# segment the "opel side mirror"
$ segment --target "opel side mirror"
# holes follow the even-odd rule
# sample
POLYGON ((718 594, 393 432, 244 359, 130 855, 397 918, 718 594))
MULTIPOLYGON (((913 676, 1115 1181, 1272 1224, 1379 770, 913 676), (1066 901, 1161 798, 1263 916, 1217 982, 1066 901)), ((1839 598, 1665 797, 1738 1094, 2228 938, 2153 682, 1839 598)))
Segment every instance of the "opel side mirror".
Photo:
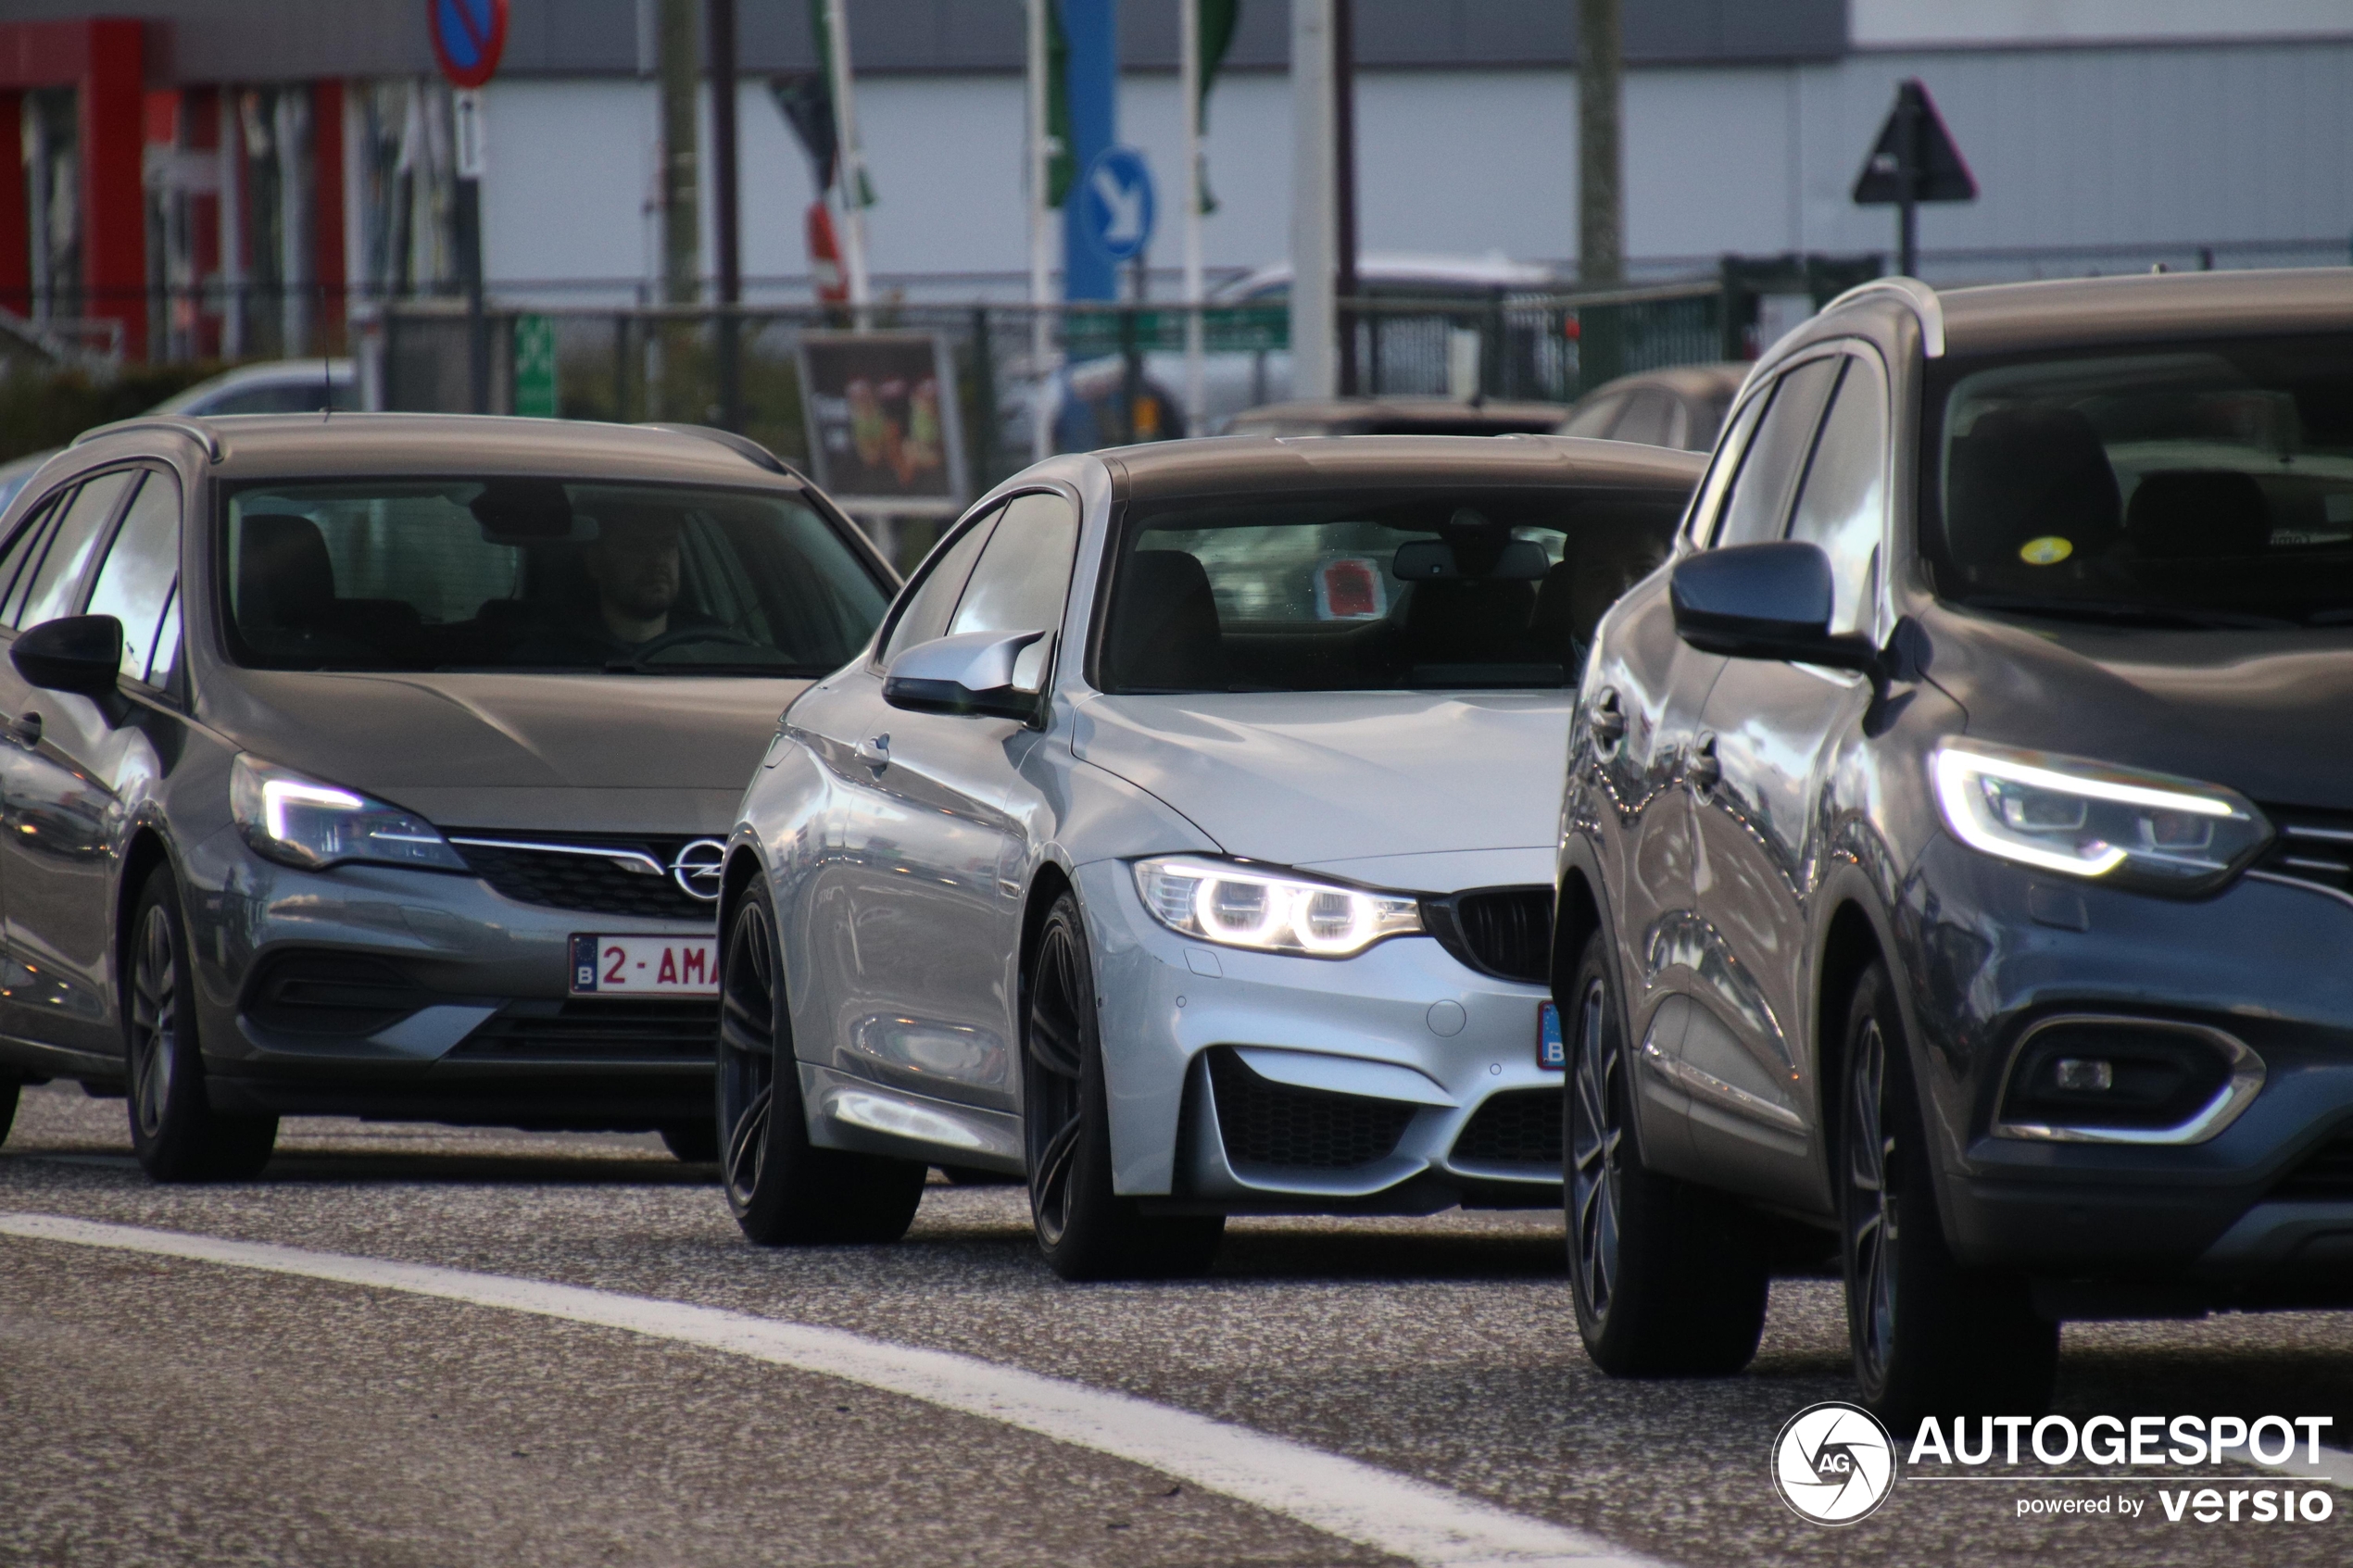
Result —
POLYGON ((113 615, 95 614, 57 618, 28 629, 17 637, 10 649, 10 659, 20 675, 34 687, 75 694, 103 701, 117 693, 124 637, 122 623, 113 615))
POLYGON ((981 632, 943 637, 911 647, 892 660, 886 672, 882 695, 888 705, 912 711, 1000 717, 1035 724, 1044 713, 1045 693, 1015 686, 1015 666, 1025 650, 1047 637, 1046 631, 1018 633, 981 632))

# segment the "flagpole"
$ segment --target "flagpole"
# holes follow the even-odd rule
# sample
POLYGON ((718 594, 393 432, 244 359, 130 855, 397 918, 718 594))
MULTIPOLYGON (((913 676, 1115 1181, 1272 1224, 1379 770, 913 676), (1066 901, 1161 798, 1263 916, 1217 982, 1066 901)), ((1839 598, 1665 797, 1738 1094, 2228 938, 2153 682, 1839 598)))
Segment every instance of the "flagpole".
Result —
POLYGON ((837 169, 846 222, 842 238, 854 324, 862 332, 870 326, 870 295, 863 216, 864 170, 856 133, 849 35, 844 0, 824 0, 827 23, 829 60, 838 146, 837 169))
POLYGON ((1045 7, 1054 0, 1027 0, 1027 182, 1030 260, 1032 408, 1032 460, 1040 461, 1051 455, 1051 323, 1050 315, 1053 235, 1050 210, 1051 155, 1048 144, 1048 20, 1045 7))
POLYGON ((1186 324, 1186 433, 1201 436, 1205 412, 1201 148, 1201 96, 1202 54, 1200 0, 1180 0, 1180 95, 1182 100, 1183 235, 1184 294, 1188 307, 1186 324))

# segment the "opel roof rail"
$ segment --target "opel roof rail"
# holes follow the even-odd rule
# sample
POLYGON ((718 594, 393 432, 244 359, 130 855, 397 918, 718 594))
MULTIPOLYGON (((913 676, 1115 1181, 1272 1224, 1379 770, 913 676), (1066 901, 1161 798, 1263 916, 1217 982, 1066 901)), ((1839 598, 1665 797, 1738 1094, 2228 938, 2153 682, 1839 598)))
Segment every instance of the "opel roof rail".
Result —
POLYGON ((1944 319, 1939 299, 1934 291, 1918 279, 1901 275, 1884 277, 1858 284, 1835 296, 1823 308, 1825 313, 1847 303, 1884 295, 1905 304, 1918 320, 1922 334, 1924 357, 1931 359, 1942 358, 1945 349, 1944 319))
POLYGON ((75 436, 70 445, 77 446, 99 437, 145 430, 168 431, 193 441, 204 448, 211 464, 218 464, 224 459, 224 449, 216 433, 207 425, 194 419, 171 415, 147 415, 112 422, 91 428, 75 436))
POLYGON ((764 445, 742 434, 715 427, 684 422, 641 422, 639 428, 695 436, 726 447, 763 470, 795 479, 805 478, 764 445))

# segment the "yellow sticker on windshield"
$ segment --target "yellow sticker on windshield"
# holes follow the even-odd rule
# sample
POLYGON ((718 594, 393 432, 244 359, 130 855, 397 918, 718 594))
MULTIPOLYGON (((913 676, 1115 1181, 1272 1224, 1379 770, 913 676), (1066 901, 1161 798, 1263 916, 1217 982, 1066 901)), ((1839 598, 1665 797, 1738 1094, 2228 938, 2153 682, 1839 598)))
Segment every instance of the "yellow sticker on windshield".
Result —
POLYGON ((2068 558, 2073 552, 2072 541, 2057 536, 2039 536, 2025 543, 2019 550, 2020 558, 2029 564, 2043 566, 2056 564, 2068 558))

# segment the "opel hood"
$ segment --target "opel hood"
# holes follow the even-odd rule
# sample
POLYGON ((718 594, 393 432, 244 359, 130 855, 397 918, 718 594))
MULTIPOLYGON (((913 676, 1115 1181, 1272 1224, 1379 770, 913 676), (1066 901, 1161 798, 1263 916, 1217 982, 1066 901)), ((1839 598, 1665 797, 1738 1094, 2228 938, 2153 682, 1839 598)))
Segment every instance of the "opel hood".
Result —
POLYGON ((1939 607, 1921 618, 1928 638, 1925 673, 1969 712, 1968 734, 1981 738, 2179 775, 2226 785, 2259 802, 2353 809, 2353 776, 2332 760, 2353 728, 2353 628, 2194 630, 2124 628, 1974 614, 1939 607))
POLYGON ((402 805, 446 827, 724 834, 783 709, 807 683, 757 678, 472 673, 304 672, 242 671, 207 694, 203 718, 256 756, 402 805))
POLYGON ((1545 691, 1518 693, 1281 693, 1099 696, 1079 705, 1073 742, 1077 756, 1149 791, 1186 816, 1229 854, 1292 865, 1552 847, 1555 841, 1573 693, 1545 691))

